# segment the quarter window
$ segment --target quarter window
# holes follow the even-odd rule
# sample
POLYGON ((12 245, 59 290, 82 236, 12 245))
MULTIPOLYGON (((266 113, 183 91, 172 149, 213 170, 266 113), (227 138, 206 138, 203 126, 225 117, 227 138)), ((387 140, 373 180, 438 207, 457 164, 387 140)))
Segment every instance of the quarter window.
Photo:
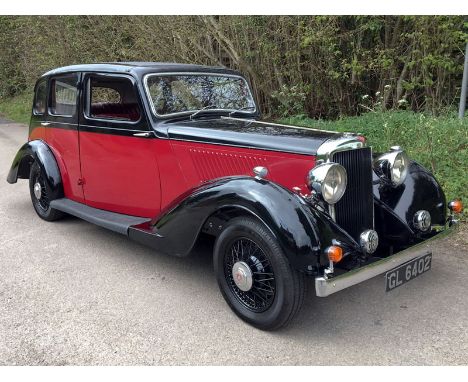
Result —
POLYGON ((137 94, 132 83, 129 79, 121 77, 100 75, 91 75, 88 81, 89 106, 87 109, 87 114, 90 118, 136 122, 140 119, 140 108, 137 99, 137 94))
POLYGON ((46 80, 43 80, 37 84, 34 100, 34 113, 37 114, 43 114, 45 113, 46 103, 46 96, 47 84, 46 80))
POLYGON ((70 117, 74 115, 76 111, 77 89, 77 83, 78 77, 75 75, 69 75, 52 79, 51 86, 50 113, 56 115, 70 117))

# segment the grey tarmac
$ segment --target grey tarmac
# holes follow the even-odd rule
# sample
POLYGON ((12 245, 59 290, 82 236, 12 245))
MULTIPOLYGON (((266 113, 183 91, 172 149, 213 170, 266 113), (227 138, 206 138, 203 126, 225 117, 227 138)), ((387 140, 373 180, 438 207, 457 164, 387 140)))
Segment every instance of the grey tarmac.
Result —
POLYGON ((0 120, 0 365, 388 365, 459 365, 468 363, 468 233, 465 225, 455 239, 434 246, 433 269, 389 293, 385 292, 384 277, 380 276, 326 298, 315 298, 312 279, 303 309, 289 327, 277 332, 262 332, 244 323, 232 313, 219 292, 212 269, 211 243, 202 240, 189 258, 176 258, 159 254, 120 235, 72 217, 53 223, 42 221, 32 209, 27 180, 10 186, 5 180, 12 160, 18 149, 27 140, 27 126, 0 120))

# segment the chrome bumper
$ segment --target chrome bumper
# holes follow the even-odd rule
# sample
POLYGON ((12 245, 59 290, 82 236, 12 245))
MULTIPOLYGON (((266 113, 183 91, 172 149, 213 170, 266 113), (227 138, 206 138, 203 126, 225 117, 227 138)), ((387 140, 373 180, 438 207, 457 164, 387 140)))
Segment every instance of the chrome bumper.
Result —
POLYGON ((357 269, 348 272, 339 276, 330 278, 320 277, 316 277, 315 282, 316 295, 319 297, 325 297, 379 275, 420 256, 431 253, 431 245, 441 240, 454 233, 458 229, 458 224, 454 224, 429 239, 388 257, 357 269))

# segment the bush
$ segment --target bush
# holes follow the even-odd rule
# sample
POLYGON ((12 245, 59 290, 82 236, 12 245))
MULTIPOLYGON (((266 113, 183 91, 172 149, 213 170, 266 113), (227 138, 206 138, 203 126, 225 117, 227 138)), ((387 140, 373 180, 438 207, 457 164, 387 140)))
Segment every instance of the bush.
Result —
POLYGON ((355 115, 363 111, 360 105, 363 96, 380 92, 383 97, 380 101, 380 110, 399 109, 404 99, 409 110, 439 113, 458 101, 463 70, 464 50, 467 39, 468 23, 463 15, 453 16, 204 16, 0 16, 0 96, 16 95, 32 87, 38 76, 55 67, 78 63, 120 61, 161 61, 221 65, 240 70, 252 82, 262 113, 276 117, 302 113, 314 118, 335 118, 341 115, 355 115))
MULTIPOLYGON (((365 136, 375 152, 385 152, 393 145, 400 145, 405 149, 411 158, 419 162, 433 173, 445 191, 448 200, 458 197, 463 199, 466 205, 468 194, 468 119, 459 120, 455 117, 447 116, 434 117, 408 111, 391 111, 387 112, 370 112, 358 117, 349 117, 334 121, 313 120, 302 116, 282 119, 281 123, 345 132, 359 132, 365 136)), ((464 219, 468 216, 465 212, 464 219)))

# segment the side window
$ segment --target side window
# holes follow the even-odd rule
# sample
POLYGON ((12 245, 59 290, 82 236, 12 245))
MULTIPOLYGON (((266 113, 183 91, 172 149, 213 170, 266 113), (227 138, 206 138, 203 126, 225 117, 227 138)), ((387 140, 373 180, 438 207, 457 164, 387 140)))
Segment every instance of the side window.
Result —
POLYGON ((139 120, 141 114, 137 99, 137 95, 133 85, 129 79, 121 77, 93 75, 88 78, 88 106, 86 109, 88 118, 124 121, 135 122, 139 120))
POLYGON ((36 90, 34 98, 34 104, 33 108, 34 114, 43 114, 45 113, 46 105, 46 101, 47 81, 45 80, 41 80, 38 84, 36 88, 36 90))
POLYGON ((67 76, 56 77, 51 80, 51 89, 49 107, 49 114, 70 117, 75 116, 77 97, 77 82, 78 78, 77 75, 65 75, 67 76))

